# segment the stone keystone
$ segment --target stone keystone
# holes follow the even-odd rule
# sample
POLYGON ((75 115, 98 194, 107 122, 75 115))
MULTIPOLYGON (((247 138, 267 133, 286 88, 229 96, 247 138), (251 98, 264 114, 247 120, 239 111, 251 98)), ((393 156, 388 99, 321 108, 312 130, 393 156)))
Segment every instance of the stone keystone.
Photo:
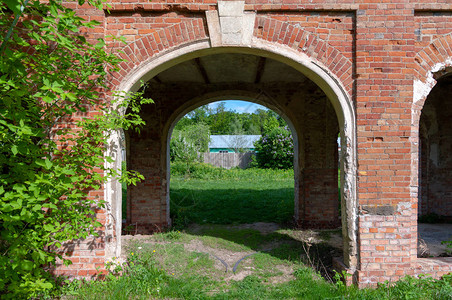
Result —
POLYGON ((207 11, 206 14, 210 38, 212 47, 235 45, 250 45, 253 34, 255 19, 255 13, 251 12, 244 12, 244 1, 218 1, 218 11, 207 11))

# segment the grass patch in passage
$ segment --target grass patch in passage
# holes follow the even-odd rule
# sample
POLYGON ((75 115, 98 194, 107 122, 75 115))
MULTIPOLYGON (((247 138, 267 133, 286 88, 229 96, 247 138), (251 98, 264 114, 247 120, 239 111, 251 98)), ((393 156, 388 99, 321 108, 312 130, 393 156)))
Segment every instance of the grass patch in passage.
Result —
POLYGON ((292 220, 294 212, 294 182, 292 170, 233 169, 229 170, 215 168, 213 176, 204 176, 204 178, 195 178, 184 176, 172 176, 170 185, 171 215, 175 225, 183 227, 190 223, 237 224, 260 222, 269 222, 286 223, 292 220))

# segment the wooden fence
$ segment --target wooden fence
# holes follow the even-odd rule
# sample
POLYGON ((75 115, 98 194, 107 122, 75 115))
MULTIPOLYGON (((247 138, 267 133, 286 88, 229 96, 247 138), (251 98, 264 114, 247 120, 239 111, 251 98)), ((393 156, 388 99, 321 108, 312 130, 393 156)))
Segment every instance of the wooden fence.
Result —
POLYGON ((205 163, 208 163, 218 167, 222 167, 227 169, 238 166, 243 169, 247 167, 251 160, 251 159, 255 154, 251 152, 247 152, 245 153, 204 153, 203 158, 205 163))

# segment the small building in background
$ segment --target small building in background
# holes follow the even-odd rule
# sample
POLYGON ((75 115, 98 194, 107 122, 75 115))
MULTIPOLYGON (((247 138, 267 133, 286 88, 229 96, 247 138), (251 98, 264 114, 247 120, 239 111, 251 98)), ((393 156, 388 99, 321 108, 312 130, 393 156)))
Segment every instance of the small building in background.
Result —
POLYGON ((209 153, 233 153, 250 152, 254 152, 255 148, 254 143, 260 139, 261 135, 211 135, 209 145, 209 153))

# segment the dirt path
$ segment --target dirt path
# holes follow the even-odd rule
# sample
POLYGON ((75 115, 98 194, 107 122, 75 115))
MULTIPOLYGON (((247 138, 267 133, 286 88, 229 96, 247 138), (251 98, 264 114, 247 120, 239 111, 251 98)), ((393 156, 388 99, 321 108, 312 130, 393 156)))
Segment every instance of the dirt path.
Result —
POLYGON ((184 253, 206 253, 214 263, 215 274, 210 275, 220 278, 227 283, 232 280, 239 281, 250 275, 262 274, 266 272, 271 275, 264 276, 269 284, 289 281, 294 279, 294 267, 299 268, 300 261, 305 265, 315 268, 324 275, 331 274, 332 257, 341 256, 342 240, 340 230, 317 231, 313 230, 298 230, 284 229, 275 223, 265 223, 260 222, 251 224, 231 225, 200 225, 194 224, 185 229, 183 240, 163 240, 157 235, 149 235, 123 236, 123 261, 125 261, 127 254, 134 243, 138 243, 142 246, 138 249, 150 248, 183 246, 184 253), (250 235, 250 241, 234 236, 234 232, 250 235), (263 261, 263 257, 268 257, 269 262, 263 261), (228 243, 234 245, 232 249, 228 243), (226 236, 221 236, 226 232, 226 236))
MULTIPOLYGON (((257 222, 252 224, 230 225, 201 225, 193 224, 181 233, 182 239, 161 238, 166 235, 149 235, 123 236, 123 261, 125 261, 130 246, 137 242, 145 248, 155 249, 159 246, 169 248, 177 246, 182 249, 183 255, 198 254, 208 255, 209 259, 213 262, 212 276, 223 280, 227 283, 232 280, 239 281, 250 275, 262 274, 264 269, 273 275, 266 277, 268 283, 286 282, 293 279, 294 267, 300 262, 315 269, 328 279, 332 273, 332 257, 342 257, 343 240, 340 229, 334 230, 297 230, 281 228, 278 224, 257 222), (261 261, 264 254, 270 255, 269 260, 276 259, 268 267, 261 261), (250 235, 250 241, 243 237, 244 232, 250 235), (238 232, 237 238, 234 232, 238 232), (238 236, 241 231, 242 237, 238 236)), ((419 224, 419 254, 423 257, 431 257, 444 256, 447 247, 440 242, 452 235, 452 224, 419 224)), ((161 257, 162 263, 165 259, 170 260, 175 258, 161 257)), ((177 265, 174 269, 183 268, 177 265)))

